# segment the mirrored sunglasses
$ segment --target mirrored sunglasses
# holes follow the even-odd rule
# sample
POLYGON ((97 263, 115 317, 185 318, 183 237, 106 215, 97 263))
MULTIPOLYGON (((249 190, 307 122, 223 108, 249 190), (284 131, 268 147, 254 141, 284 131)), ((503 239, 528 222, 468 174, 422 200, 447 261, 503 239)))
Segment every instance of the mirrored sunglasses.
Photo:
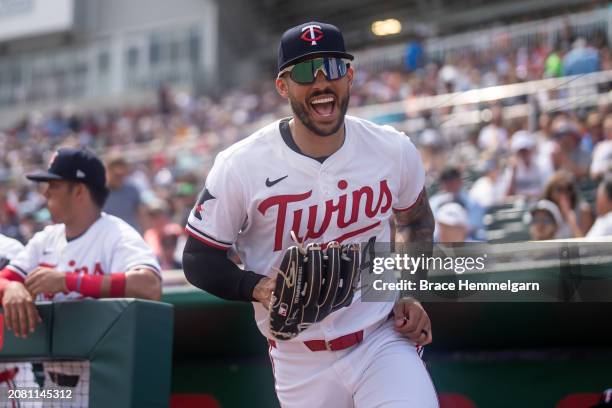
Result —
POLYGON ((290 78, 294 81, 301 84, 309 84, 313 83, 319 70, 321 70, 327 79, 331 81, 339 79, 343 77, 347 74, 349 64, 347 61, 340 58, 330 57, 320 57, 301 62, 283 69, 278 75, 278 79, 286 72, 290 72, 290 78))

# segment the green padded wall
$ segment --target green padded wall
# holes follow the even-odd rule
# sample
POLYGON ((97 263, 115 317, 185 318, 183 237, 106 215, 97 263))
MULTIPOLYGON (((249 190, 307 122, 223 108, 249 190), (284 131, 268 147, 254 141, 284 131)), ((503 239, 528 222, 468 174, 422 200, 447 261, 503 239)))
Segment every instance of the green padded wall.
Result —
POLYGON ((164 303, 130 299, 104 299, 38 304, 37 306, 43 320, 35 332, 26 339, 20 339, 13 336, 12 332, 4 331, 4 345, 0 353, 0 360, 13 361, 18 359, 29 360, 90 360, 90 381, 89 408, 117 407, 168 407, 172 362, 173 321, 173 306, 164 303))

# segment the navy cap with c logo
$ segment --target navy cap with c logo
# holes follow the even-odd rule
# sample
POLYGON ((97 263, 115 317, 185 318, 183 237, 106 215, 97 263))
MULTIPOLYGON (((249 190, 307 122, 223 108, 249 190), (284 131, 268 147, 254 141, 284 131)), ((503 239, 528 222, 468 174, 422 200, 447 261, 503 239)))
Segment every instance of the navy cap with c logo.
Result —
POLYGON ((353 60, 354 56, 346 52, 343 35, 337 27, 330 24, 318 22, 308 22, 294 27, 288 30, 282 35, 279 46, 278 55, 278 70, 279 72, 288 66, 298 62, 310 56, 321 55, 328 55, 353 60))
POLYGON ((88 149, 66 148, 60 148, 52 157, 48 170, 27 174, 26 177, 30 180, 38 182, 47 182, 53 180, 64 180, 84 183, 99 191, 106 191, 106 175, 104 166, 100 159, 92 152, 88 149))

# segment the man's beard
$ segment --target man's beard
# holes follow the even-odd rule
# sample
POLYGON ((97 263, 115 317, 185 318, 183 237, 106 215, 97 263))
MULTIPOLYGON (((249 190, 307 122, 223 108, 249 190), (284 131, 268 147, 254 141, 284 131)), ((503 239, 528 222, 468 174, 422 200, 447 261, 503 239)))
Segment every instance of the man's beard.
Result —
POLYGON ((348 92, 346 97, 342 99, 339 99, 339 104, 340 114, 337 122, 330 131, 326 131, 316 126, 311 120, 307 109, 304 104, 298 102, 292 98, 289 98, 291 107, 293 112, 298 118, 310 131, 319 136, 324 137, 329 136, 334 134, 343 126, 344 120, 348 107, 350 96, 348 92))

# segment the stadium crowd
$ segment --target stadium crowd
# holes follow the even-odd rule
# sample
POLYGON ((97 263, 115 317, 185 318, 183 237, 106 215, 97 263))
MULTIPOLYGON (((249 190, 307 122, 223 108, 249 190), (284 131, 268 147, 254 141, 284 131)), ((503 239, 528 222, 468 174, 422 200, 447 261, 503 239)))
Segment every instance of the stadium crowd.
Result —
MULTIPOLYGON (((22 175, 29 170, 46 166, 53 151, 60 146, 86 146, 103 154, 107 165, 108 181, 111 193, 104 210, 119 216, 137 228, 155 251, 165 269, 179 268, 183 237, 182 228, 216 152, 248 134, 255 123, 275 120, 287 108, 269 80, 255 86, 223 92, 221 96, 173 94, 169 88, 160 87, 157 106, 119 110, 101 110, 68 114, 59 111, 48 115, 35 112, 9 128, 0 131, 0 233, 24 242, 50 221, 42 195, 22 175)), ((434 112, 426 112, 427 127, 411 137, 419 146, 428 171, 431 204, 438 221, 436 236, 442 241, 488 240, 486 217, 496 206, 523 203, 526 238, 541 239, 612 235, 612 184, 606 174, 612 167, 612 112, 608 105, 541 113, 536 128, 528 129, 526 120, 505 120, 502 107, 525 101, 520 98, 508 98, 490 106, 490 121, 466 130, 462 137, 451 141, 437 125, 434 112)), ((420 97, 559 76, 581 74, 612 69, 611 53, 603 33, 596 33, 589 41, 562 30, 551 48, 546 41, 530 46, 517 46, 503 39, 493 48, 485 50, 464 49, 446 55, 443 61, 435 61, 419 53, 402 67, 392 67, 383 71, 358 68, 351 103, 354 107, 398 101, 410 101, 420 97)))

